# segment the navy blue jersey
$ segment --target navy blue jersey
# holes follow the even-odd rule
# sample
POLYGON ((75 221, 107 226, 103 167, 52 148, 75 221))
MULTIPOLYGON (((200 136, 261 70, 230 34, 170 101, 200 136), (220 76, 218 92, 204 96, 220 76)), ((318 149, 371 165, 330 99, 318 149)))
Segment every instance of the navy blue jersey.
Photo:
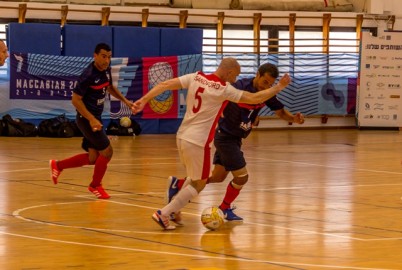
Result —
MULTIPOLYGON (((285 106, 274 96, 268 100, 264 103, 251 105, 250 104, 238 103, 229 102, 223 112, 223 116, 219 119, 218 128, 226 133, 242 138, 246 138, 251 131, 254 122, 260 111, 265 105, 269 107, 273 111, 282 109, 285 106)), ((257 92, 257 89, 253 87, 253 78, 244 78, 237 81, 233 85, 235 88, 253 93, 257 92)))
POLYGON ((105 71, 100 71, 94 66, 94 62, 93 62, 84 70, 79 79, 76 87, 73 91, 77 94, 83 97, 83 101, 88 111, 92 113, 96 117, 100 117, 103 111, 107 88, 112 85, 112 81, 111 70, 109 66, 105 71))

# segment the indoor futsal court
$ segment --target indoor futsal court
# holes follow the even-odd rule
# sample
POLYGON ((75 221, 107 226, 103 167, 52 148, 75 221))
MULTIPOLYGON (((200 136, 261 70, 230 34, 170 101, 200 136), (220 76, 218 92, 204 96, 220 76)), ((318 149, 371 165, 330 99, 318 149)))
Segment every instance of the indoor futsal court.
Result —
POLYGON ((172 231, 163 231, 151 218, 152 213, 163 206, 168 175, 184 176, 184 169, 179 160, 174 135, 142 135, 135 137, 113 138, 114 155, 102 184, 112 197, 108 200, 100 200, 87 191, 93 167, 76 168, 63 171, 56 186, 50 179, 49 159, 61 159, 76 153, 80 148, 81 138, 18 138, 0 137, 0 191, 1 195, 0 244, 0 270, 57 269, 154 269, 181 270, 264 269, 283 270, 290 269, 313 270, 331 269, 392 270, 402 269, 402 137, 399 131, 341 129, 307 130, 255 130, 244 143, 243 149, 247 160, 250 179, 235 202, 237 214, 245 219, 243 223, 227 222, 218 231, 209 231, 200 223, 200 214, 204 208, 221 203, 228 182, 208 185, 196 200, 183 209, 184 226, 172 231))

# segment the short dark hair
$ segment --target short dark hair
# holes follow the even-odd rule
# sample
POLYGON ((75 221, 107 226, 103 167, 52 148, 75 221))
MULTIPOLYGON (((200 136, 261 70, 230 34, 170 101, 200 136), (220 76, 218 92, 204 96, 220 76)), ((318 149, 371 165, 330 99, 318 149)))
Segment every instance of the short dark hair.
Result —
POLYGON ((111 51, 111 47, 108 44, 104 43, 100 43, 96 45, 94 53, 95 52, 96 54, 100 54, 99 53, 102 49, 108 52, 111 51))
POLYGON ((258 68, 258 72, 260 76, 264 76, 265 73, 268 73, 271 77, 276 78, 279 76, 279 72, 277 67, 274 65, 269 63, 265 63, 258 68))

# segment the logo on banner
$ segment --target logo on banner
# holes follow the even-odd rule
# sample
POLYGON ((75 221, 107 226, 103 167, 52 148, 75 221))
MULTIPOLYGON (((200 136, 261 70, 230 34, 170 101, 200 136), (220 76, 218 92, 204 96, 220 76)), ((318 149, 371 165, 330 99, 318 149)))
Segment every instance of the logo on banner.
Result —
MULTIPOLYGON (((173 70, 171 66, 168 62, 159 62, 154 64, 149 68, 148 73, 149 89, 152 89, 156 85, 160 83, 169 79, 173 78, 173 70)), ((171 90, 167 90, 149 101, 149 105, 152 111, 159 114, 163 114, 169 111, 173 104, 173 96, 171 90)))
POLYGON ((15 71, 19 73, 20 72, 21 72, 23 64, 24 58, 22 56, 14 54, 14 56, 18 63, 17 66, 17 70, 15 71))
MULTIPOLYGON (((177 77, 178 71, 178 60, 177 56, 172 56, 168 57, 147 57, 142 59, 143 63, 143 94, 147 93, 158 84, 164 81, 177 77)), ((156 119, 165 118, 174 119, 178 117, 178 93, 177 89, 169 89, 150 100, 143 110, 142 114, 142 118, 147 119, 156 119)))

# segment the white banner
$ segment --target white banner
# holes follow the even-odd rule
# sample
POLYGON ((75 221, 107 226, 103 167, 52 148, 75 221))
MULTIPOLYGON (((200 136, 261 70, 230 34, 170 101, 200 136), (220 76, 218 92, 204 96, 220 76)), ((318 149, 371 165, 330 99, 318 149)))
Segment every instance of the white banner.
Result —
POLYGON ((402 82, 401 78, 402 74, 402 33, 396 32, 382 32, 376 37, 372 36, 369 32, 363 32, 361 40, 361 55, 360 68, 357 97, 357 112, 358 126, 363 127, 402 127, 402 102, 401 98, 402 94, 402 82))

